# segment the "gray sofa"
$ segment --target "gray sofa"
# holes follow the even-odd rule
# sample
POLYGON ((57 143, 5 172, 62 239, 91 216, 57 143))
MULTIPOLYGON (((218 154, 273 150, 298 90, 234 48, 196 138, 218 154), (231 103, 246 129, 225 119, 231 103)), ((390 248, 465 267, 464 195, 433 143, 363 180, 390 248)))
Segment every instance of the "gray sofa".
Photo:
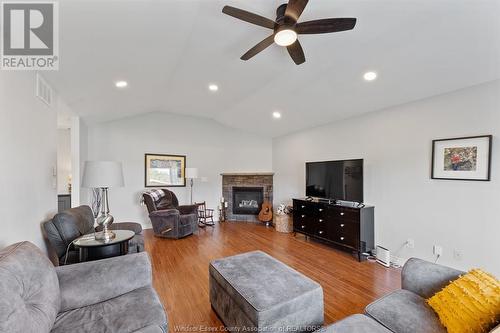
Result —
POLYGON ((458 278, 464 272, 440 265, 428 262, 420 259, 413 258, 408 260, 402 269, 401 278, 402 289, 393 292, 375 301, 367 306, 365 310, 365 315, 354 315, 322 329, 322 332, 333 333, 445 333, 448 331, 441 324, 435 312, 426 304, 425 300, 433 295, 452 281, 458 278))
POLYGON ((152 285, 152 277, 151 266, 148 255, 144 252, 102 260, 58 267, 54 267, 45 255, 34 245, 28 242, 22 242, 11 245, 0 252, 0 332, 18 333, 104 332, 119 332, 162 333, 167 332, 167 321, 164 309, 152 285))

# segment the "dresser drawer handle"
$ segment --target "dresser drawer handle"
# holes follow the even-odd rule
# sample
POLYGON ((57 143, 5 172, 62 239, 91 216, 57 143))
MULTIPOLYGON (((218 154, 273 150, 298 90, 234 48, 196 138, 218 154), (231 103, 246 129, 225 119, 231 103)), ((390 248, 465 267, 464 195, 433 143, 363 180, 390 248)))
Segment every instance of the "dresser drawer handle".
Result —
POLYGON ((305 225, 302 225, 301 228, 304 229, 305 229, 305 225))
POLYGON ((324 210, 321 208, 319 208, 319 212, 322 212, 324 210))
POLYGON ((342 216, 346 214, 343 212, 340 213, 341 217, 342 216))
POLYGON ((319 233, 320 235, 323 234, 323 231, 320 230, 319 233))
POLYGON ((323 222, 323 219, 319 219, 319 222, 323 222))
POLYGON ((306 215, 301 215, 301 218, 304 218, 305 216, 306 215))
POLYGON ((304 204, 303 206, 302 204, 301 208, 305 208, 304 204))
POLYGON ((340 240, 343 241, 344 239, 344 237, 340 237, 340 240))

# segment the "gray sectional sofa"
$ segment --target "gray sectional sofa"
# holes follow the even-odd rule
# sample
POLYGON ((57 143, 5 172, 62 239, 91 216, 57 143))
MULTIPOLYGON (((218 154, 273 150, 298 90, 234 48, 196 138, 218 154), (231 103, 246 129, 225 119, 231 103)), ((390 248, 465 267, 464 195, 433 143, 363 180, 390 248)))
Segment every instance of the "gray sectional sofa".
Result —
POLYGON ((0 332, 18 333, 106 332, 119 332, 162 333, 167 332, 167 320, 164 309, 152 285, 152 276, 151 265, 147 253, 141 253, 59 267, 54 267, 45 255, 34 245, 28 242, 22 242, 11 245, 0 252, 0 332))
POLYGON ((360 314, 348 317, 321 330, 326 333, 444 333, 448 331, 442 326, 435 312, 426 304, 425 300, 433 295, 452 281, 458 278, 464 272, 440 265, 428 262, 420 259, 412 258, 407 261, 402 270, 401 277, 402 289, 393 292, 375 301, 367 306, 364 315, 360 314))

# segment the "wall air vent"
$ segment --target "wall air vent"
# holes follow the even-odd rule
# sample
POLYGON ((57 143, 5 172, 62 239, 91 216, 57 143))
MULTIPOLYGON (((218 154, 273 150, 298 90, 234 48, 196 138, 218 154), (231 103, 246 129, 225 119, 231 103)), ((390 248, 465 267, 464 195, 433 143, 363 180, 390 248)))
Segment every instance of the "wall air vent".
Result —
POLYGON ((42 101, 49 106, 52 106, 54 93, 53 90, 40 74, 36 74, 36 80, 35 95, 42 101))

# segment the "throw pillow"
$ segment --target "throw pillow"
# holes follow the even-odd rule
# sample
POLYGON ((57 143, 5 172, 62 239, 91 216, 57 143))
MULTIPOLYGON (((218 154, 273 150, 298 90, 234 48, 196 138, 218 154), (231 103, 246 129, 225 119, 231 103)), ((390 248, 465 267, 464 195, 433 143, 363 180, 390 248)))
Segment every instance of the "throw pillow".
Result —
POLYGON ((476 333, 487 332, 493 328, 500 320, 500 281, 491 275, 479 269, 473 269, 448 285, 426 301, 437 314, 441 322, 447 329, 449 333, 476 333))

